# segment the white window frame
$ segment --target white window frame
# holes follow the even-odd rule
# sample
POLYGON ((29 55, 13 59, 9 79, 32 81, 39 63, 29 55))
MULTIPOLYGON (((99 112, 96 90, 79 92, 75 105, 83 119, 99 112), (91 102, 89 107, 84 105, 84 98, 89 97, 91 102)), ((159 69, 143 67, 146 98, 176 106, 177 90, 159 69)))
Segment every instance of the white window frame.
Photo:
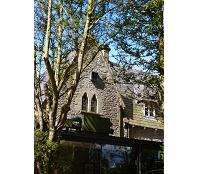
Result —
POLYGON ((153 107, 153 115, 150 115, 150 109, 152 106, 149 105, 151 104, 144 103, 144 117, 147 118, 155 118, 155 108, 153 107), (146 111, 145 113, 146 108, 147 106, 148 111, 148 115, 146 115, 146 111))

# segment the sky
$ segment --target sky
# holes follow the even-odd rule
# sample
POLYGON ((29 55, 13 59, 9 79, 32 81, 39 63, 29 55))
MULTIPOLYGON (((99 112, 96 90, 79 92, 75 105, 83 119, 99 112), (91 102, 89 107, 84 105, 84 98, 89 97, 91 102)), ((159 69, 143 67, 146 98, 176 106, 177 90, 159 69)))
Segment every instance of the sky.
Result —
POLYGON ((117 62, 116 61, 112 56, 113 55, 117 55, 117 52, 114 45, 111 45, 109 46, 111 50, 110 49, 109 56, 109 60, 113 62, 117 62))

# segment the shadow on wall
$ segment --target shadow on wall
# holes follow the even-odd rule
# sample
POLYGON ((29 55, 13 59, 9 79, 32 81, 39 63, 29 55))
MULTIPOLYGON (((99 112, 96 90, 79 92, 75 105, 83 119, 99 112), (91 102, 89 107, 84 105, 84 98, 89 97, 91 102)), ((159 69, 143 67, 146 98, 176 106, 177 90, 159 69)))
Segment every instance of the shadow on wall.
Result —
POLYGON ((125 116, 129 118, 132 118, 133 114, 133 102, 132 98, 127 98, 129 97, 122 96, 125 106, 124 110, 122 112, 123 116, 125 116))

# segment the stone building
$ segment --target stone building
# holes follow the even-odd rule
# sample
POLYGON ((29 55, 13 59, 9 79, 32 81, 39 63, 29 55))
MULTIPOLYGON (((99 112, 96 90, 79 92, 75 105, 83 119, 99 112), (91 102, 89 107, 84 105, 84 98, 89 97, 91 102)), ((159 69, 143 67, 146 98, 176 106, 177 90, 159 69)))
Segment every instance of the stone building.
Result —
POLYGON ((156 108, 155 101, 148 99, 146 93, 151 92, 143 86, 127 83, 116 83, 116 71, 114 70, 121 68, 109 61, 109 49, 105 49, 99 53, 91 63, 85 68, 78 85, 70 107, 70 111, 67 116, 66 128, 63 132, 61 139, 61 145, 64 147, 59 156, 61 160, 67 161, 69 170, 58 169, 58 173, 89 174, 104 174, 115 173, 121 174, 125 173, 128 174, 163 173, 163 163, 160 157, 161 144, 163 141, 163 121, 158 116, 159 113, 156 108))
MULTIPOLYGON (((112 135, 118 137, 123 137, 139 139, 146 140, 163 142, 163 122, 156 114, 156 108, 152 107, 153 101, 146 99, 141 98, 137 99, 132 91, 138 91, 137 85, 120 83, 120 84, 115 83, 114 73, 113 71, 116 65, 109 62, 109 49, 100 52, 99 53, 91 64, 87 67, 83 73, 75 94, 71 105, 69 115, 78 115, 87 113, 97 117, 109 118, 112 124, 112 128, 114 131, 112 135)), ((139 93, 144 93, 145 89, 139 89, 139 93)))

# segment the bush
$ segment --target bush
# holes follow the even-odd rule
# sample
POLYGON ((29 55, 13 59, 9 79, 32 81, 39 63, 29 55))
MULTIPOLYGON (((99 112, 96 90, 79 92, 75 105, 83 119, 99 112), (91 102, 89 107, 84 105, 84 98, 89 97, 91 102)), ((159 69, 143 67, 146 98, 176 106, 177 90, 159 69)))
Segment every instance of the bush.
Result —
POLYGON ((37 128, 34 132, 34 154, 35 166, 37 162, 37 166, 34 167, 36 167, 38 170, 40 174, 41 172, 45 174, 49 173, 49 171, 53 166, 53 161, 52 157, 55 152, 57 151, 58 147, 58 142, 53 142, 48 140, 48 132, 44 132, 38 129, 37 128))

